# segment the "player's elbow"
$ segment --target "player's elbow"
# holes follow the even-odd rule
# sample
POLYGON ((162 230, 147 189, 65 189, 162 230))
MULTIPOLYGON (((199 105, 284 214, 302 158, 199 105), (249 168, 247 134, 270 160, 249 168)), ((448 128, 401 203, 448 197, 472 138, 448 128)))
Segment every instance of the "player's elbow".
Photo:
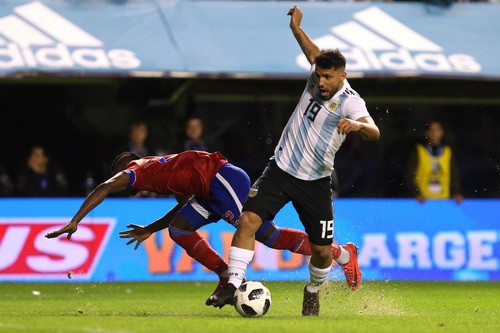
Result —
POLYGON ((379 132, 378 127, 373 133, 373 134, 369 140, 372 141, 378 141, 380 137, 380 130, 379 132))
POLYGON ((365 126, 360 132, 360 133, 363 138, 364 139, 368 141, 378 141, 380 137, 380 132, 377 126, 375 126, 365 125, 365 126))

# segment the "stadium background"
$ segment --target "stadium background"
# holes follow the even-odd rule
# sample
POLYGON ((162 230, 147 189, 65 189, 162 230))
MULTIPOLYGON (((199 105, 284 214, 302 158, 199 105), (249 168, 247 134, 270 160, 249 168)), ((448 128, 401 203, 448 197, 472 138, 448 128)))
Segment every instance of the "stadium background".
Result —
MULTIPOLYGON (((105 179, 116 147, 125 140, 128 124, 137 117, 146 120, 150 128, 149 146, 155 149, 174 153, 182 139, 184 122, 190 114, 201 114, 205 121, 207 134, 213 136, 212 149, 221 151, 231 162, 242 167, 255 179, 260 173, 302 91, 307 73, 294 59, 300 52, 288 28, 288 18, 284 15, 293 2, 111 1, 81 3, 63 1, 6 1, 0 7, 0 95, 3 106, 0 125, 3 164, 13 179, 34 143, 44 143, 68 176, 73 199, 0 199, 0 280, 65 280, 67 271, 75 271, 75 279, 98 281, 109 280, 207 280, 215 278, 177 252, 162 262, 164 253, 157 251, 160 268, 151 267, 151 254, 144 248, 132 253, 116 236, 128 222, 146 223, 161 215, 172 203, 170 198, 108 200, 85 221, 90 227, 73 243, 78 263, 61 260, 61 253, 39 239, 44 230, 57 227, 73 215, 82 199, 85 176, 90 170, 99 182, 105 179), (20 7, 33 4, 48 8, 104 42, 84 47, 107 50, 121 48, 134 50, 145 68, 126 69, 73 66, 45 66, 35 57, 36 66, 16 65, 12 49, 23 46, 38 55, 44 47, 54 47, 54 43, 16 39, 5 18, 14 18, 49 35, 20 7), (15 235, 26 235, 26 242, 16 249, 8 240, 15 235)), ((327 34, 333 26, 354 20, 356 13, 375 6, 442 47, 438 53, 471 53, 482 66, 479 72, 374 69, 354 72, 350 82, 366 101, 371 114, 381 129, 382 135, 380 142, 359 144, 359 137, 350 136, 338 154, 337 165, 341 188, 336 210, 336 236, 339 241, 355 240, 364 248, 373 249, 362 265, 368 279, 499 279, 500 143, 495 129, 500 123, 498 23, 492 19, 500 14, 500 6, 495 3, 434 4, 430 3, 305 3, 299 3, 305 14, 303 26, 314 39, 327 34), (420 205, 409 198, 404 181, 407 154, 430 117, 442 120, 458 159, 465 202, 459 206, 447 201, 420 205), (383 254, 384 249, 392 253, 392 260, 383 254)), ((301 259, 285 253, 251 270, 255 277, 271 279, 303 279, 305 272, 301 259)), ((217 249, 225 253, 229 228, 220 223, 207 229, 207 236, 217 249)), ((288 207, 277 220, 279 225, 301 227, 288 207)), ((55 40, 73 52, 80 46, 65 42, 56 35, 55 40)), ((155 249, 167 249, 166 241, 159 235, 155 249)), ((59 241, 62 250, 69 244, 59 241)), ((52 55, 53 64, 61 59, 52 55)))

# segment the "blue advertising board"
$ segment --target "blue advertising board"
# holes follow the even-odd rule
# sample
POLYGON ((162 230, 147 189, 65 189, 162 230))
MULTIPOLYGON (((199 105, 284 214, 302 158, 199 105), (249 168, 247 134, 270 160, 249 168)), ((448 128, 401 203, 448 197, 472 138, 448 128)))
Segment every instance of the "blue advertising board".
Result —
MULTIPOLYGON (((0 2, 0 76, 35 76, 39 73, 74 76, 105 75, 188 77, 203 75, 218 75, 234 77, 304 77, 309 67, 289 28, 289 16, 285 15, 294 2, 252 1, 187 1, 183 0, 123 1, 12 0, 0 2)), ((437 6, 422 2, 327 2, 302 2, 300 6, 304 13, 302 26, 320 48, 339 48, 346 57, 349 76, 413 76, 499 79, 500 75, 498 32, 500 28, 500 3, 454 3, 450 6, 437 6)))
MULTIPOLYGON (((74 215, 84 199, 68 199, 0 199, 0 281, 160 281, 191 280, 195 281, 216 280, 216 276, 194 261, 169 238, 167 229, 153 235, 136 250, 119 237, 119 231, 126 230, 129 223, 146 225, 164 215, 175 203, 173 199, 164 198, 150 199, 107 199, 84 219, 70 241, 63 237, 48 239, 43 235, 64 225, 74 215)), ((424 205, 410 199, 337 199, 335 203, 335 239, 340 244, 352 241, 360 247, 359 261, 365 280, 500 280, 500 200, 467 200, 459 205, 451 201, 428 201, 424 205)), ((302 255, 273 250, 257 243, 255 256, 246 277, 256 280, 305 280, 308 276, 306 261, 302 255)), ((205 227, 199 231, 226 260, 234 228, 223 221, 205 227)), ((279 226, 303 229, 291 204, 286 205, 274 219, 279 226)), ((340 268, 334 267, 330 279, 343 279, 340 268)))

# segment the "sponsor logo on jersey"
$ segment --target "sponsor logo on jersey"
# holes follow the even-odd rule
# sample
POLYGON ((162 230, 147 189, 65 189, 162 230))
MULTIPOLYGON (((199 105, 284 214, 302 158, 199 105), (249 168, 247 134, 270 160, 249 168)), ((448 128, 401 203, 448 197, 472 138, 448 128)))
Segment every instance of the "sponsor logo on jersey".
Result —
POLYGON ((37 0, 14 8, 14 13, 0 18, 0 69, 25 69, 29 68, 66 69, 82 68, 89 69, 136 69, 142 64, 134 52, 124 49, 107 49, 102 41, 76 25, 37 0))
POLYGON ((76 279, 90 279, 108 242, 111 233, 115 224, 115 220, 110 218, 86 219, 79 224, 77 232, 68 240, 65 235, 52 239, 45 238, 45 234, 58 229, 70 220, 58 218, 9 218, 0 220, 0 280, 31 280, 71 278, 76 279))
MULTIPOLYGON (((465 54, 447 54, 443 48, 410 28, 375 6, 353 14, 353 20, 331 27, 329 34, 314 39, 315 43, 322 49, 337 48, 343 53, 347 60, 347 67, 350 73, 368 71, 397 71, 408 75, 419 72, 425 72, 476 73, 481 71, 481 66, 472 56, 465 54)), ((296 59, 297 65, 309 70, 310 65, 304 55, 300 54, 296 59)))
POLYGON ((251 188, 248 195, 250 198, 254 197, 258 194, 259 188, 258 186, 255 186, 251 188))

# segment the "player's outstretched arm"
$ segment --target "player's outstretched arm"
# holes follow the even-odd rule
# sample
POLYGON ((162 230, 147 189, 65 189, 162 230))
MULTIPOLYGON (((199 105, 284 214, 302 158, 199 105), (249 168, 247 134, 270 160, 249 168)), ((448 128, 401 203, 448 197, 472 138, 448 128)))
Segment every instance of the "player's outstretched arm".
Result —
POLYGON ((159 219, 146 226, 141 226, 133 224, 126 225, 129 230, 120 231, 120 238, 132 238, 125 244, 128 245, 137 242, 134 247, 134 251, 138 248, 140 244, 148 238, 154 233, 169 227, 171 223, 179 211, 187 202, 191 196, 184 196, 180 197, 176 197, 178 204, 172 208, 169 212, 159 219))
POLYGON ((319 48, 301 27, 300 25, 302 20, 303 15, 301 10, 296 4, 289 10, 287 15, 291 15, 290 27, 297 41, 303 52, 310 64, 313 64, 316 57, 321 52, 319 48))
POLYGON ((72 220, 60 229, 46 234, 45 237, 50 238, 55 238, 63 234, 67 233, 67 238, 71 239, 72 234, 76 232, 78 223, 92 210, 97 206, 109 195, 123 190, 127 187, 130 177, 128 174, 121 172, 114 176, 98 186, 89 194, 72 220))
POLYGON ((162 217, 154 222, 146 226, 145 228, 152 233, 162 230, 170 226, 171 223, 179 211, 189 200, 192 197, 190 196, 176 196, 177 204, 162 217))
POLYGON ((376 141, 380 138, 380 133, 379 129, 371 117, 363 117, 356 120, 352 120, 347 118, 341 118, 337 124, 337 127, 340 133, 345 134, 352 132, 357 132, 366 140, 372 141, 376 141))

